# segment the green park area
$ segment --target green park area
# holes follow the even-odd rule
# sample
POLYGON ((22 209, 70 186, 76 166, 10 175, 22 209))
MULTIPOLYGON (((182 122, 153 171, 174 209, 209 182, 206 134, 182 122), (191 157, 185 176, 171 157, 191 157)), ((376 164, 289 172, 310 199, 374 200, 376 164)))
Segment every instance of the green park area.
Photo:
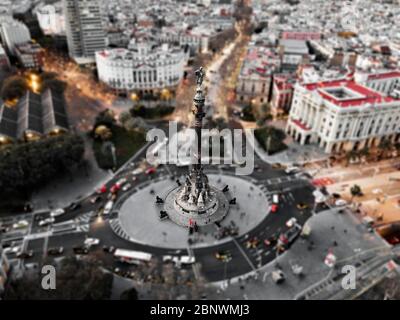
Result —
POLYGON ((93 138, 93 148, 95 157, 99 167, 103 169, 111 169, 116 170, 129 160, 146 142, 144 130, 138 127, 136 128, 129 128, 119 125, 115 120, 113 114, 106 110, 106 111, 99 114, 96 119, 94 129, 91 134, 93 138))
POLYGON ((270 155, 277 153, 286 149, 287 145, 283 142, 286 136, 283 130, 270 126, 265 126, 255 130, 254 134, 257 141, 263 150, 267 152, 270 155))

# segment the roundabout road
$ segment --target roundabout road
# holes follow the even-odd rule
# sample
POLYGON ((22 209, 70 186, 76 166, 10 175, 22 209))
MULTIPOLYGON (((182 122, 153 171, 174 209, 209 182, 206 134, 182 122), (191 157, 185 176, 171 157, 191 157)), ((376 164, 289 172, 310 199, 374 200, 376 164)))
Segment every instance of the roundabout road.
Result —
MULTIPOLYGON (((209 281, 213 282, 240 276, 272 261, 276 258, 275 248, 264 245, 264 240, 287 229, 285 222, 294 216, 301 226, 310 216, 314 201, 312 185, 304 178, 287 176, 282 170, 273 169, 268 165, 256 158, 256 169, 250 177, 255 180, 255 184, 267 194, 273 192, 279 192, 281 196, 278 212, 267 214, 266 208, 259 208, 265 211, 265 216, 243 233, 233 238, 226 238, 221 243, 198 247, 182 246, 178 248, 164 248, 146 243, 136 243, 126 240, 115 234, 110 226, 109 218, 100 219, 95 216, 95 211, 104 206, 107 200, 105 194, 98 203, 92 204, 89 200, 91 196, 79 202, 81 207, 75 210, 67 209, 66 214, 57 219, 56 223, 66 223, 70 221, 86 223, 87 228, 59 234, 53 234, 45 238, 28 240, 27 248, 34 250, 35 256, 28 262, 40 262, 42 256, 47 247, 64 246, 65 250, 65 255, 72 254, 72 248, 82 243, 84 237, 94 237, 100 239, 101 245, 112 246, 119 248, 148 252, 161 259, 165 255, 184 255, 193 254, 201 274, 209 281), (229 251, 233 258, 228 262, 222 262, 216 259, 214 254, 218 251, 229 251), (246 244, 248 240, 256 237, 260 243, 254 248, 248 248, 246 244), (309 208, 300 212, 295 205, 301 202, 307 204, 309 208)), ((174 185, 176 177, 186 174, 187 167, 169 167, 162 164, 154 175, 139 174, 132 184, 137 187, 145 183, 151 183, 158 177, 173 176, 169 181, 174 185)), ((120 264, 114 261, 111 254, 104 254, 100 248, 92 253, 104 261, 104 266, 112 270, 120 264)), ((109 189, 115 182, 123 177, 132 180, 132 171, 138 163, 126 167, 106 184, 109 189)), ((43 231, 37 226, 37 222, 32 222, 32 231, 38 234, 43 231)), ((223 174, 234 174, 233 168, 218 169, 223 174)), ((46 217, 50 213, 42 213, 41 217, 46 217)), ((125 268, 134 270, 135 266, 125 268)), ((244 200, 240 200, 239 205, 243 202, 247 205, 244 200)), ((123 193, 119 197, 124 197, 123 193)))
MULTIPOLYGON (((276 236, 287 230, 286 221, 293 217, 297 218, 298 224, 303 225, 310 216, 314 201, 312 193, 314 189, 308 181, 300 177, 288 177, 284 172, 273 169, 268 165, 259 163, 259 168, 251 177, 260 181, 255 183, 267 193, 279 190, 280 196, 279 212, 266 214, 264 218, 259 220, 255 226, 238 236, 227 238, 217 244, 211 244, 199 247, 186 245, 184 246, 165 248, 147 243, 139 243, 126 240, 115 234, 107 220, 95 221, 90 226, 89 236, 99 238, 102 244, 119 248, 148 252, 161 259, 163 255, 194 255, 202 275, 209 281, 213 282, 240 276, 258 268, 276 259, 276 252, 275 248, 264 244, 264 240, 276 236), (222 262, 216 259, 214 254, 219 251, 229 251, 233 258, 228 262, 222 262), (259 244, 254 248, 248 248, 247 241, 255 238, 259 239, 259 244), (301 211, 296 207, 300 201, 309 207, 301 211)), ((185 173, 187 168, 167 168, 161 165, 161 176, 166 172, 171 172, 175 177, 185 173)), ((233 168, 225 170, 225 173, 233 173, 233 168)), ((175 178, 169 181, 174 184, 175 178)), ((186 242, 186 237, 182 242, 186 242)))

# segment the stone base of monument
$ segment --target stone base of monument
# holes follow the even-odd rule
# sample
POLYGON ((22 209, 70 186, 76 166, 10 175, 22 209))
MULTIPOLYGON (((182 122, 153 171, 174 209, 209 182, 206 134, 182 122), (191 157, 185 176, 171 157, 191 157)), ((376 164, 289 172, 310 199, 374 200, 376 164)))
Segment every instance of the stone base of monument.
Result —
POLYGON ((207 203, 200 207, 194 205, 193 207, 179 201, 179 195, 182 187, 177 187, 168 193, 165 199, 164 209, 167 213, 170 220, 180 226, 190 228, 188 227, 196 225, 200 227, 222 221, 228 213, 229 209, 229 201, 223 192, 214 187, 210 186, 210 192, 211 196, 207 203))

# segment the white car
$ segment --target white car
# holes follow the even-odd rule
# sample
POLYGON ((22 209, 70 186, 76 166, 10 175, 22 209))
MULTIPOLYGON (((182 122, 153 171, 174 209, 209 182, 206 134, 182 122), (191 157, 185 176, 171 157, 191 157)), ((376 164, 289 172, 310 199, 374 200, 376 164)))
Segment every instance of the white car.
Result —
POLYGON ((336 199, 335 205, 338 206, 343 206, 347 205, 347 201, 343 199, 338 199, 337 201, 336 199))
POLYGON ((285 172, 288 174, 292 174, 297 173, 301 170, 298 167, 292 166, 293 167, 289 167, 285 169, 285 172))
POLYGON ((110 213, 111 211, 114 203, 113 202, 112 200, 111 200, 107 202, 104 208, 103 213, 105 215, 111 214, 110 213))
POLYGON ((124 191, 127 191, 133 186, 129 183, 128 183, 126 184, 122 187, 123 192, 124 191))
POLYGON ((9 254, 9 253, 13 253, 15 254, 19 252, 21 248, 21 246, 16 246, 12 247, 4 248, 3 252, 9 254))
POLYGON ((46 226, 55 222, 55 218, 53 217, 48 218, 43 220, 40 220, 38 224, 40 226, 46 226))
POLYGON ((297 219, 293 217, 294 218, 290 218, 286 223, 286 225, 288 228, 292 228, 297 222, 297 219))
POLYGON ((166 255, 167 256, 163 256, 163 262, 174 262, 176 266, 180 267, 182 265, 189 265, 195 263, 195 258, 191 256, 179 256, 181 257, 176 256, 166 255))
POLYGON ((86 240, 85 238, 84 245, 89 248, 90 248, 90 247, 98 245, 100 242, 100 240, 96 238, 87 238, 86 240))
POLYGON ((26 220, 21 220, 18 222, 13 224, 13 229, 20 229, 27 228, 29 226, 29 222, 26 220))
POLYGON ((120 179, 115 183, 119 185, 120 185, 120 186, 124 184, 127 180, 126 178, 122 178, 120 179))
POLYGON ((52 211, 51 210, 50 216, 53 217, 57 217, 63 215, 65 212, 65 210, 61 208, 57 208, 59 209, 56 209, 52 211))
POLYGON ((139 167, 139 168, 134 169, 131 173, 133 174, 131 175, 137 175, 142 173, 143 171, 144 173, 144 169, 139 167))

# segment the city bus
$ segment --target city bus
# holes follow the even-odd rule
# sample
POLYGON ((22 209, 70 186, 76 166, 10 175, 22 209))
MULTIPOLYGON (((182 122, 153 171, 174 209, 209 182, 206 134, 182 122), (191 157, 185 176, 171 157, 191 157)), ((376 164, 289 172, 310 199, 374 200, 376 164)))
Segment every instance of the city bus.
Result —
POLYGON ((132 264, 137 264, 141 262, 148 262, 151 260, 152 256, 151 254, 139 251, 128 250, 122 249, 117 249, 114 254, 114 258, 121 262, 132 264))

